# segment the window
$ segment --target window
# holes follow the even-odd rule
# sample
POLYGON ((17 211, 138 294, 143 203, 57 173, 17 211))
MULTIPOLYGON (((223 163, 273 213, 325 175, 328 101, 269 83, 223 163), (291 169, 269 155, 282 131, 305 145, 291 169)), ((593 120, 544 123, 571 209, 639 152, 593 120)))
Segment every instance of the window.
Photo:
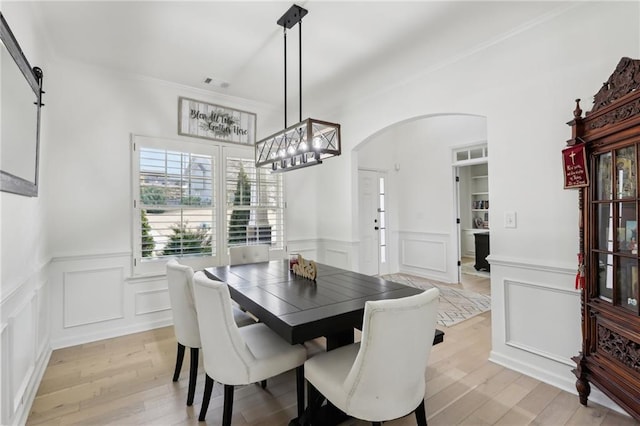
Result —
POLYGON ((134 269, 140 273, 154 272, 159 266, 148 263, 169 258, 204 257, 210 259, 216 255, 216 207, 214 186, 215 166, 215 157, 210 147, 188 144, 177 144, 173 141, 137 137, 133 146, 134 174, 134 269))
POLYGON ((387 262, 386 256, 387 252, 386 235, 386 221, 385 198, 385 178, 380 176, 378 188, 379 204, 378 210, 379 214, 379 248, 380 252, 379 257, 380 263, 383 264, 387 262))
POLYGON ((133 221, 133 262, 134 274, 164 274, 165 263, 170 258, 177 258, 197 269, 227 263, 229 246, 269 244, 271 251, 284 251, 284 197, 282 175, 255 168, 252 148, 227 147, 206 143, 135 136, 132 145, 134 214, 133 221), (217 166, 220 152, 224 153, 222 166, 217 166))
POLYGON ((486 143, 478 144, 461 148, 457 148, 453 150, 453 164, 459 166, 467 164, 475 164, 479 162, 485 162, 488 157, 488 147, 486 143))
POLYGON ((256 169, 254 159, 240 156, 229 153, 225 158, 226 170, 225 182, 226 214, 227 223, 226 232, 226 242, 228 247, 243 245, 268 244, 272 249, 284 250, 284 204, 282 178, 282 174, 274 174, 265 169, 256 169))

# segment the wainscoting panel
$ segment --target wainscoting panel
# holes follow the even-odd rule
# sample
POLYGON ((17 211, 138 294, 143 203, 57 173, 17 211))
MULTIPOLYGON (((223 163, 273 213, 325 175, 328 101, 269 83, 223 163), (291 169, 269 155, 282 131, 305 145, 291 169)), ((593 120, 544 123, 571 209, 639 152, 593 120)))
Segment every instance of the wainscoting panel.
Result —
MULTIPOLYGON (((571 393, 577 394, 575 383, 576 379, 571 371, 576 365, 569 359, 578 354, 581 347, 580 292, 574 289, 575 266, 571 264, 549 263, 533 263, 528 259, 513 258, 491 254, 489 260, 491 267, 492 326, 492 348, 490 356, 491 361, 540 380, 571 393)), ((599 403, 616 410, 621 409, 592 386, 590 401, 599 403)))
POLYGON ((64 324, 65 328, 89 324, 104 321, 123 318, 124 314, 123 286, 124 274, 123 268, 116 267, 94 270, 72 271, 64 272, 63 284, 64 324))
POLYGON ((51 347, 56 349, 123 335, 165 326, 172 324, 166 277, 164 273, 157 275, 131 276, 131 252, 114 252, 112 253, 93 253, 89 255, 76 255, 52 258, 49 272, 51 308, 51 347))
POLYGON ((9 370, 8 357, 9 344, 8 333, 8 323, 0 323, 0 424, 4 425, 9 423, 8 415, 9 411, 8 407, 9 405, 9 391, 8 368, 9 370))
POLYGON ((443 282, 457 282, 457 270, 450 270, 448 252, 451 248, 450 235, 439 233, 427 233, 402 231, 398 233, 399 255, 399 272, 412 274, 437 280, 443 282))
POLYGON ((168 289, 155 289, 157 290, 139 291, 135 293, 135 315, 143 315, 156 312, 165 311, 170 311, 171 308, 168 289))
POLYGON ((577 355, 575 351, 580 344, 580 335, 566 335, 555 332, 551 334, 550 330, 558 330, 565 327, 569 330, 579 329, 580 323, 579 313, 580 309, 580 301, 575 291, 551 287, 544 285, 505 280, 504 285, 505 329, 505 343, 509 345, 564 364, 571 367, 575 366, 570 357, 577 355))
POLYGON ((314 260, 318 258, 317 249, 315 248, 299 248, 292 251, 291 250, 291 254, 298 254, 302 255, 305 259, 312 259, 314 260))
POLYGON ((421 268, 441 272, 446 272, 446 244, 441 241, 429 241, 410 239, 404 239, 402 242, 402 250, 401 257, 403 265, 417 268, 421 268))
POLYGON ((8 352, 10 366, 9 381, 9 407, 12 413, 16 412, 24 402, 24 396, 35 367, 35 362, 36 322, 34 318, 35 294, 32 292, 30 297, 12 313, 10 314, 8 323, 9 335, 9 354, 8 352))
POLYGON ((48 260, 25 276, 7 278, 7 287, 13 289, 11 292, 3 294, 0 304, 0 425, 25 424, 30 408, 51 353, 50 341, 51 323, 51 305, 49 284, 47 280, 49 263, 48 260))
MULTIPOLYGON (((304 258, 309 259, 318 260, 318 243, 315 239, 313 240, 289 240, 287 243, 287 250, 289 254, 301 254, 304 258)), ((284 256, 287 256, 286 252, 284 256)), ((273 258, 270 259, 273 260, 273 258)))
POLYGON ((357 270, 357 263, 353 264, 354 259, 357 259, 357 245, 351 242, 326 239, 309 239, 305 240, 288 240, 288 252, 293 253, 300 254, 307 259, 315 260, 315 261, 332 266, 349 270, 357 270))
POLYGON ((325 248, 325 263, 336 266, 342 268, 349 269, 349 252, 346 250, 342 250, 330 248, 325 248))
POLYGON ((36 346, 38 355, 43 354, 48 348, 50 333, 50 321, 51 323, 49 304, 50 302, 48 282, 46 280, 40 287, 36 289, 36 293, 37 307, 36 311, 37 325, 37 339, 36 346))

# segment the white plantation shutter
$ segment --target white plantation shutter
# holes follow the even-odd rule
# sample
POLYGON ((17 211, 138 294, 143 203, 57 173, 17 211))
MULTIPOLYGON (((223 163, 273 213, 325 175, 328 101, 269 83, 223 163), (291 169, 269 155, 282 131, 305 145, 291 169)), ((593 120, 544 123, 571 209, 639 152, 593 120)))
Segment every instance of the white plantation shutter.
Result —
POLYGON ((273 174, 268 170, 255 168, 254 159, 231 155, 225 158, 225 184, 224 188, 226 204, 226 242, 229 247, 233 246, 263 244, 269 245, 272 250, 282 250, 284 246, 284 200, 282 174, 273 174))
POLYGON ((150 244, 142 237, 140 249, 143 259, 149 257, 179 257, 190 255, 215 254, 215 225, 215 215, 212 186, 213 160, 212 156, 143 147, 139 147, 140 187, 140 196, 139 200, 141 215, 146 214, 149 232, 153 238, 155 244, 150 244))
MULTIPOLYGON (((216 183, 215 151, 210 147, 167 140, 137 137, 133 144, 133 167, 134 219, 133 234, 134 274, 156 273, 164 271, 164 262, 169 258, 194 258, 211 259, 216 256, 217 248, 215 187, 216 183)), ((210 259, 206 264, 212 264, 210 259)))
POLYGON ((165 273, 165 264, 169 258, 180 258, 180 261, 197 269, 224 264, 228 261, 228 246, 267 244, 274 259, 285 253, 283 179, 281 174, 271 174, 269 170, 255 170, 252 147, 238 147, 206 142, 132 136, 132 191, 133 195, 132 242, 134 275, 157 275, 165 273))

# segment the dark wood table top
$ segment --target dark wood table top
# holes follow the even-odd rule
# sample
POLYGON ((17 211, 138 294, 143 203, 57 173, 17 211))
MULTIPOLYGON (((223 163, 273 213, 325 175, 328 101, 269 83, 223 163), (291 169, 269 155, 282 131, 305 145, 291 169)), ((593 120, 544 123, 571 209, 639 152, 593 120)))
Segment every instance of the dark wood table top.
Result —
MULTIPOLYGON (((382 279, 326 265, 319 264, 316 282, 299 277, 289 271, 289 263, 287 259, 267 262, 206 268, 204 272, 208 277, 227 282, 232 297, 238 304, 250 312, 290 343, 297 344, 322 336, 327 337, 327 349, 349 343, 353 338, 353 328, 361 328, 362 324, 365 302, 369 300, 393 299, 418 294, 423 290, 382 279)), ((437 329, 433 344, 442 342, 444 333, 437 329)))

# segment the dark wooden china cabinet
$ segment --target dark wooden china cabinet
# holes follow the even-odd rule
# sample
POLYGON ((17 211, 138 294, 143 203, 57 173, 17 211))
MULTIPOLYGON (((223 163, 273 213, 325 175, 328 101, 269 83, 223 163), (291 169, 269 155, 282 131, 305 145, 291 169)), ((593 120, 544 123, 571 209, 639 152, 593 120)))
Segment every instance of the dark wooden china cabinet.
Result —
POLYGON ((580 250, 584 260, 584 289, 582 293, 582 349, 580 354, 573 358, 577 365, 575 372, 577 379, 576 385, 582 405, 586 405, 591 383, 617 403, 636 419, 640 421, 640 312, 638 234, 637 234, 640 209, 640 183, 638 179, 640 160, 640 60, 622 58, 613 73, 594 97, 593 109, 583 116, 577 99, 573 120, 568 123, 572 128, 572 138, 566 143, 571 146, 585 145, 589 186, 580 189, 580 250))

